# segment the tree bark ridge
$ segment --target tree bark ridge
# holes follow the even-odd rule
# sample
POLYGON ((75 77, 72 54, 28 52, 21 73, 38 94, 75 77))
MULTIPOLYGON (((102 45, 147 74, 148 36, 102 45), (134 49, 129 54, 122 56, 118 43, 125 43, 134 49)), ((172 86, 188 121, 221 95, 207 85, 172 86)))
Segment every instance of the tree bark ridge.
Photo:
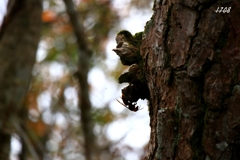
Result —
POLYGON ((239 60, 240 52, 239 48, 240 44, 240 19, 236 17, 240 17, 240 3, 236 0, 231 0, 218 2, 214 1, 162 1, 157 0, 154 4, 154 13, 151 20, 147 24, 145 31, 145 35, 141 47, 141 54, 145 62, 145 74, 150 92, 150 118, 151 134, 148 151, 146 155, 145 160, 177 159, 181 160, 202 159, 223 159, 225 160, 236 159, 238 154, 236 150, 239 146, 239 136, 240 120, 236 117, 240 117, 239 106, 239 93, 240 75, 239 71, 240 59, 239 60), (231 7, 230 13, 216 13, 215 10, 220 6, 231 7))

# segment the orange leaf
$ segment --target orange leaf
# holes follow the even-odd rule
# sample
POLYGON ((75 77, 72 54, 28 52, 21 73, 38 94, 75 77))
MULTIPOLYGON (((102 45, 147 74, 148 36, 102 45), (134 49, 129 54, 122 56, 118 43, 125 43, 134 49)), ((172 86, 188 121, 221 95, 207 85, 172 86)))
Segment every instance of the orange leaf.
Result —
POLYGON ((56 15, 53 11, 49 10, 45 11, 42 13, 42 21, 45 23, 51 22, 55 20, 56 19, 56 15))

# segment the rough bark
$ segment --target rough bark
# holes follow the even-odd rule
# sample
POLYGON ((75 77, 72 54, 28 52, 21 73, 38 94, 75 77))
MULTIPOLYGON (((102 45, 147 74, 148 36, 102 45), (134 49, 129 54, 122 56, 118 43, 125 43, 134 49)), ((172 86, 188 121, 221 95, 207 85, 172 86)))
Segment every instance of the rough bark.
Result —
POLYGON ((239 158, 240 140, 240 50, 240 1, 236 0, 186 0, 182 1, 178 0, 156 0, 154 3, 154 13, 151 20, 147 24, 145 30, 145 35, 141 47, 141 54, 143 58, 145 69, 145 74, 150 92, 150 104, 149 108, 151 132, 150 140, 145 160, 157 160, 174 159, 189 160, 194 159, 205 160, 234 160, 239 158), (230 13, 216 13, 217 7, 231 7, 230 13))
POLYGON ((16 1, 10 5, 11 11, 8 11, 8 15, 5 17, 3 24, 0 31, 0 65, 1 63, 0 72, 0 143, 0 159, 9 159, 10 143, 11 132, 18 130, 14 126, 15 123, 20 123, 18 119, 19 112, 22 108, 24 97, 29 87, 32 69, 35 62, 35 57, 38 44, 40 38, 41 20, 41 15, 42 9, 41 4, 41 0, 23 0, 21 1, 16 1))

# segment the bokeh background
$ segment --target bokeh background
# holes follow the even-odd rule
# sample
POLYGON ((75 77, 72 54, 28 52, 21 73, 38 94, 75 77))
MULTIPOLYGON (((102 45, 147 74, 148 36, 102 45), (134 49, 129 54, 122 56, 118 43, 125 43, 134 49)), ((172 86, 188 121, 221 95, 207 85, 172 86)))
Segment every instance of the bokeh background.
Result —
MULTIPOLYGON (((128 67, 122 65, 118 56, 111 50, 116 47, 115 38, 116 34, 121 30, 128 30, 133 34, 144 30, 145 23, 151 18, 153 1, 145 0, 74 0, 77 9, 86 33, 88 39, 94 52, 88 79, 92 106, 92 114, 94 121, 94 133, 97 137, 97 144, 103 148, 100 159, 125 160, 137 160, 143 158, 149 138, 150 130, 147 101, 141 101, 138 102, 142 109, 137 112, 132 112, 116 101, 121 99, 121 89, 128 84, 118 84, 117 80, 121 73, 126 72, 128 67)), ((44 24, 41 40, 38 47, 36 62, 33 69, 31 87, 27 95, 26 105, 28 112, 28 120, 26 123, 37 138, 32 144, 44 149, 47 159, 62 160, 79 160, 84 159, 83 139, 80 120, 80 111, 78 107, 78 84, 73 76, 77 69, 77 53, 76 38, 73 32, 64 4, 63 0, 43 0, 43 9, 42 20, 44 24)), ((11 160, 17 160, 18 156, 22 149, 22 145, 17 134, 13 134, 11 142, 11 160)), ((0 25, 6 12, 7 0, 0 0, 0 25)))

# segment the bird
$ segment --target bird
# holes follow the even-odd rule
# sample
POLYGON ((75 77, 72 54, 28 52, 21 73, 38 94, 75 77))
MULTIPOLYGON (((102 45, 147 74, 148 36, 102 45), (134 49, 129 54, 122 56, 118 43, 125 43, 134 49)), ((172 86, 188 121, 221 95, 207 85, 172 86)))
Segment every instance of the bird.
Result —
POLYGON ((120 59, 122 64, 125 65, 129 66, 136 63, 138 64, 141 60, 140 50, 140 46, 142 37, 142 32, 136 33, 135 36, 131 36, 133 35, 128 31, 124 30, 118 33, 115 39, 117 44, 116 48, 112 50, 120 57, 120 59))

